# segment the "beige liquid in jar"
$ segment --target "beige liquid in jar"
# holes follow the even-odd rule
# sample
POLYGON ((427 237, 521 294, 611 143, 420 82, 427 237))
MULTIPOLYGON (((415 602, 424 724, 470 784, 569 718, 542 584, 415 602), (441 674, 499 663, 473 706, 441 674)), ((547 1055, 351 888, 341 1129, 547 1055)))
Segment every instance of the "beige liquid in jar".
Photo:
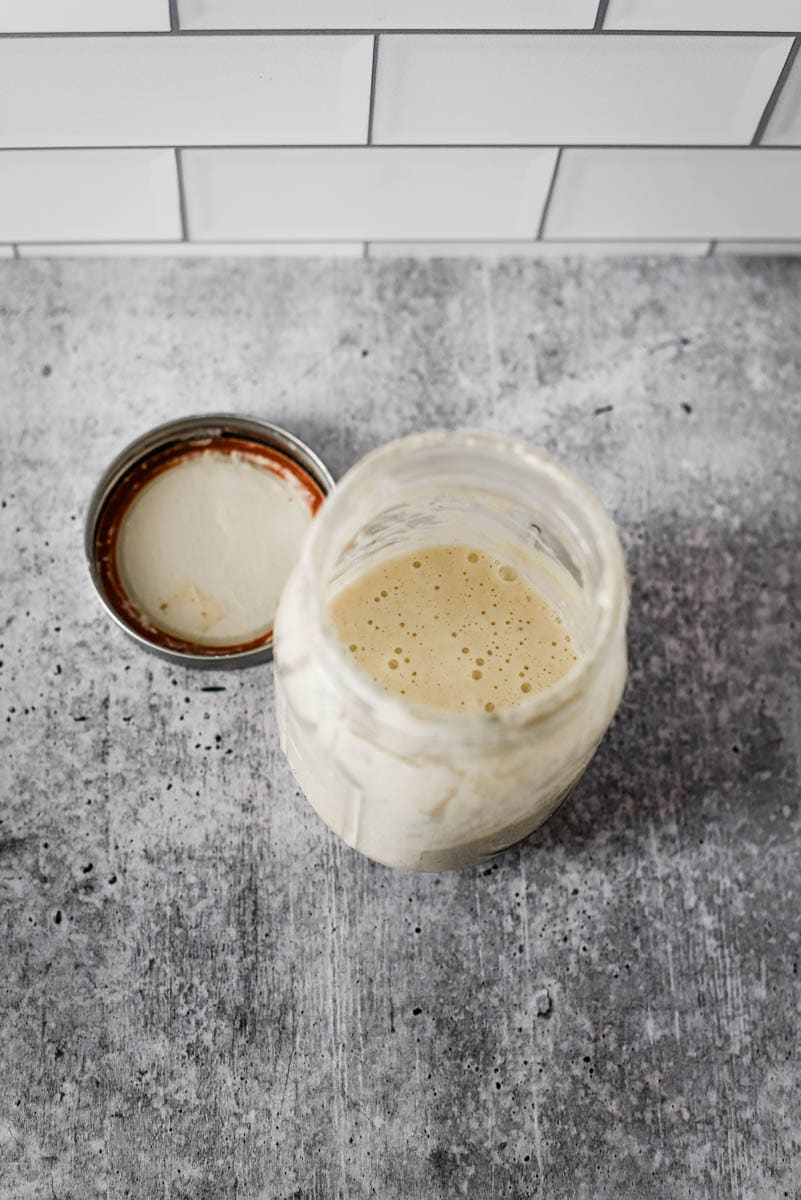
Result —
POLYGON ((469 712, 489 712, 515 706, 555 684, 578 660, 570 632, 548 602, 511 567, 469 544, 431 546, 378 563, 334 597, 330 609, 335 628, 356 662, 385 690, 441 709, 469 712))

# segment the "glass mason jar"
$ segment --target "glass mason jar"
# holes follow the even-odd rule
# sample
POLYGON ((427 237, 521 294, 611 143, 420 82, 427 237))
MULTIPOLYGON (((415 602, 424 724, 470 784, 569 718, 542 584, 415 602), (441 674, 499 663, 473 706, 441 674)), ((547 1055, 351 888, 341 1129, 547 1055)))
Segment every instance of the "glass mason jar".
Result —
POLYGON ((493 432, 435 432, 405 438, 380 448, 357 463, 335 489, 311 527, 297 565, 284 590, 275 625, 276 708, 282 748, 304 794, 323 820, 349 845, 382 864, 409 869, 436 870, 478 863, 529 836, 567 797, 586 768, 620 701, 626 677, 627 576, 617 530, 590 490, 541 451, 493 432), (384 690, 356 663, 338 637, 328 609, 332 596, 375 563, 425 546, 447 544, 472 545, 513 566, 544 596, 568 627, 579 654, 575 666, 552 686, 517 705, 492 712, 462 713, 435 708, 384 690))

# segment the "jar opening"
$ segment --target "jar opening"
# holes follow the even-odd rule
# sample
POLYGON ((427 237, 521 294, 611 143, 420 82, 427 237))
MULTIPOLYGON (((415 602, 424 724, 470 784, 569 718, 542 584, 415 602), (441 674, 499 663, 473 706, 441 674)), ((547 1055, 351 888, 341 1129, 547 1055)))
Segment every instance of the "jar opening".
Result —
POLYGON ((617 531, 590 490, 541 451, 499 434, 479 431, 435 431, 392 442, 361 460, 344 478, 318 517, 307 542, 315 588, 312 611, 315 627, 321 630, 319 652, 325 668, 334 673, 365 712, 391 726, 423 723, 434 736, 471 742, 501 739, 507 733, 554 716, 571 704, 597 667, 616 629, 625 622, 626 592, 625 569, 617 531), (384 690, 353 659, 334 628, 329 605, 338 592, 378 562, 427 545, 473 544, 523 574, 577 637, 578 662, 558 682, 511 707, 469 714, 432 706, 384 690))

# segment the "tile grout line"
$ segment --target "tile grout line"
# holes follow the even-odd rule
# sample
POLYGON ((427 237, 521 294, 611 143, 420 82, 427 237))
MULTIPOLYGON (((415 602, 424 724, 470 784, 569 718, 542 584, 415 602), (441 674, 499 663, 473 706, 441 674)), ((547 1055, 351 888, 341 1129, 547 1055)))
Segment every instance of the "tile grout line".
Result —
MULTIPOLYGON (((195 247, 233 247, 244 246, 249 247, 278 246, 355 245, 360 244, 360 239, 348 238, 240 239, 233 238, 192 240, 152 238, 81 239, 67 238, 51 238, 44 241, 40 240, 25 241, 17 244, 24 248, 35 248, 45 246, 78 246, 82 247, 103 246, 156 246, 162 248, 179 248, 186 244, 195 247)), ((15 249, 14 243, 5 243, 15 249)), ((405 242, 411 239, 401 239, 405 242)))
MULTIPOLYGON (((598 31, 597 27, 583 28, 542 29, 526 27, 516 28, 385 28, 365 27, 343 28, 292 28, 270 29, 261 28, 199 29, 179 28, 166 30, 116 30, 0 32, 0 41, 19 39, 42 39, 109 38, 114 40, 133 38, 167 38, 177 32, 184 38, 253 36, 264 37, 304 36, 317 37, 378 36, 487 36, 590 37, 598 31)), ((747 37, 757 39, 782 37, 793 38, 799 36, 799 29, 785 30, 643 29, 603 29, 609 36, 641 38, 677 37, 690 39, 699 37, 716 38, 747 37)))
POLYGON ((535 236, 534 241, 544 241, 543 237, 547 218, 555 188, 557 177, 562 159, 563 149, 560 147, 557 151, 556 159, 537 230, 535 236))
POLYGON ((180 32, 180 21, 178 11, 178 0, 169 0, 169 5, 170 33, 175 34, 180 32))
MULTIPOLYGON (((255 238, 189 239, 189 245, 198 246, 317 245, 349 245, 362 242, 360 238, 331 236, 320 238, 297 237, 293 238, 255 238)), ((400 238, 384 237, 368 239, 364 244, 375 242, 383 244, 423 244, 460 245, 464 244, 535 245, 537 238, 467 237, 458 238, 405 236, 400 238)), ((677 237, 641 236, 632 238, 620 237, 557 238, 543 241, 544 245, 566 245, 575 246, 603 244, 630 244, 636 246, 643 243, 670 244, 701 243, 710 241, 708 236, 677 237)), ((182 246, 182 238, 147 238, 85 239, 67 238, 34 239, 16 243, 17 246, 68 245, 137 245, 182 246)), ((760 237, 732 237, 719 240, 738 243, 782 243, 801 246, 801 238, 784 238, 773 236, 760 237)), ((13 247, 15 243, 5 242, 13 247)))
POLYGON ((801 44, 801 36, 796 36, 789 50, 785 61, 765 106, 751 142, 752 146, 759 146, 773 115, 786 82, 791 72, 801 44))
POLYGON ((594 31, 598 32, 603 30, 605 20, 609 4, 609 0, 599 0, 599 2, 594 25, 594 31))
MULTIPOLYGON (((564 248, 567 256, 574 250, 579 254, 584 246, 630 245, 634 253, 644 244, 668 247, 675 245, 700 245, 707 241, 707 249, 701 257, 718 257, 718 247, 723 239, 727 245, 740 246, 773 245, 777 243, 801 250, 801 238, 779 238, 765 237, 711 239, 696 237, 677 238, 669 237, 610 238, 604 237, 575 239, 477 238, 450 239, 425 237, 381 238, 374 240, 376 244, 388 246, 451 246, 532 247, 539 245, 564 248)), ((355 244, 353 238, 297 239, 252 239, 198 240, 185 243, 179 239, 116 239, 112 240, 50 239, 46 241, 27 241, 20 243, 6 243, 12 249, 12 260, 23 260, 29 256, 20 254, 20 248, 59 247, 95 247, 108 246, 118 249, 122 247, 153 246, 169 250, 188 244, 198 249, 198 257, 204 257, 204 248, 232 248, 242 246, 257 248, 267 246, 277 248, 274 257, 282 257, 278 248, 288 245, 306 247, 355 244)), ((363 241, 361 255, 353 256, 373 261, 370 251, 371 241, 363 241)))
MULTIPOLYGON (((593 142, 587 143, 563 141, 559 143, 535 142, 487 142, 371 143, 367 145, 363 142, 281 142, 265 143, 243 142, 213 143, 184 143, 181 150, 248 151, 276 150, 299 151, 377 150, 388 151, 415 150, 425 151, 442 150, 470 151, 475 150, 489 151, 571 149, 585 150, 674 151, 799 152, 801 143, 779 145, 743 143, 676 143, 654 142, 607 143, 593 142)), ((151 143, 114 144, 110 143, 20 146, 0 146, 0 156, 5 153, 67 152, 84 151, 99 153, 174 149, 174 143, 151 143)))
POLYGON ((372 145, 374 115, 379 41, 379 34, 376 33, 373 38, 370 87, 366 145, 372 145))
POLYGON ((177 178, 179 209, 182 235, 181 242, 189 242, 188 229, 188 222, 185 187, 184 182, 182 156, 182 151, 180 147, 174 149, 177 178))

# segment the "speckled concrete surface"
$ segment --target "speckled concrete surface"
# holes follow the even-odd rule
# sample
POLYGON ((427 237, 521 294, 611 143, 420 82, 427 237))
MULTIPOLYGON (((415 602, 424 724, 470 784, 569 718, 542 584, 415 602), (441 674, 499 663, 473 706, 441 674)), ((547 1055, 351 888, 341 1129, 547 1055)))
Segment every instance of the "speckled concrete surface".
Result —
POLYGON ((2 598, 0 812, 0 1197, 285 1200, 541 1197, 550 1200, 798 1197, 801 1192, 801 857, 799 821, 801 754, 801 262, 435 263, 15 262, 0 264, 0 594, 2 598), (310 439, 337 472, 381 440, 435 424, 481 424, 525 435, 563 458, 593 484, 621 524, 632 571, 631 680, 620 716, 573 800, 529 843, 482 869, 421 878, 376 867, 338 844, 298 796, 276 745, 270 668, 237 675, 179 671, 136 650, 101 614, 84 571, 82 512, 97 475, 125 441, 155 422, 190 410, 246 410, 285 423, 310 439))

